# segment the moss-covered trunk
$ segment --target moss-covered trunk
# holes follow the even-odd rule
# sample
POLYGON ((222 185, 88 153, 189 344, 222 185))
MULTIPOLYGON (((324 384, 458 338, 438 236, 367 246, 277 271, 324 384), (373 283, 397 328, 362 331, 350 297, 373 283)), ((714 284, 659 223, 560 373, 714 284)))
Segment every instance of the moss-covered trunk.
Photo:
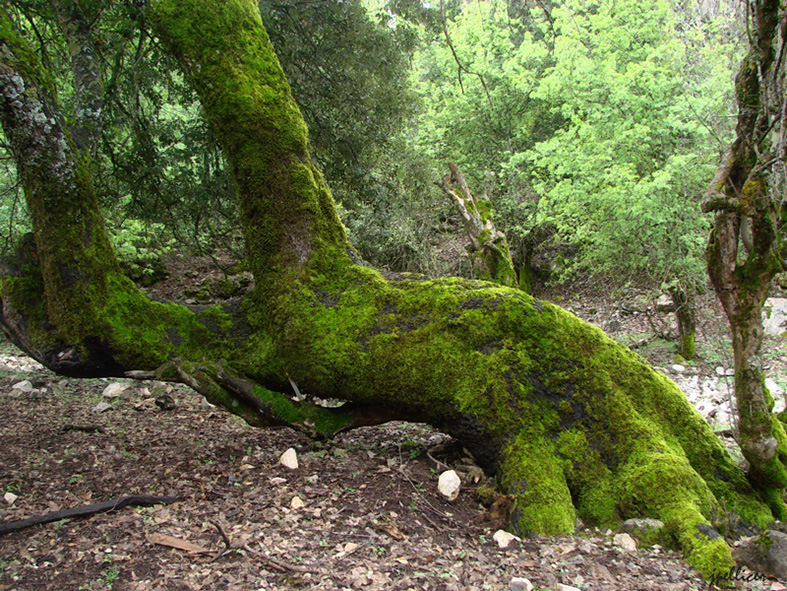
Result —
POLYGON ((677 285, 670 289, 670 294, 672 298, 678 325, 679 345, 679 353, 684 359, 689 360, 694 359, 695 351, 696 315, 693 298, 689 292, 685 290, 682 286, 677 285))
POLYGON ((714 227, 707 249, 708 273, 730 323, 735 360, 735 388, 739 418, 738 440, 750 467, 750 477, 763 494, 770 499, 775 512, 781 519, 787 518, 784 508, 784 489, 787 484, 787 435, 783 426, 770 412, 773 403, 764 385, 764 376, 759 354, 763 333, 761 311, 773 276, 784 269, 785 242, 783 233, 785 224, 783 171, 785 166, 784 110, 785 82, 785 38, 787 16, 784 6, 773 0, 756 0, 747 14, 751 31, 750 46, 736 79, 738 109, 737 138, 730 147, 706 195, 702 210, 715 213, 714 227))
MULTIPOLYGON (((503 285, 513 287, 522 285, 522 281, 518 281, 512 260, 506 235, 496 229, 493 218, 491 201, 485 198, 477 198, 473 196, 457 164, 449 163, 450 172, 438 184, 462 218, 466 235, 470 241, 467 246, 473 278, 491 281, 503 285)), ((529 291, 530 287, 529 282, 525 282, 527 287, 525 291, 529 291)))
MULTIPOLYGON (((254 0, 162 0, 149 5, 147 14, 158 36, 191 77, 213 130, 222 144, 236 180, 256 290, 246 301, 198 313, 176 306, 148 302, 118 275, 111 251, 103 245, 100 256, 81 259, 86 289, 106 285, 90 299, 72 301, 69 310, 49 310, 60 301, 59 284, 32 284, 27 295, 45 302, 40 322, 63 341, 103 341, 114 363, 102 365, 106 374, 137 368, 137 375, 182 380, 255 425, 290 424, 314 434, 329 435, 341 429, 398 418, 428 422, 458 438, 516 501, 511 526, 520 532, 553 533, 573 531, 577 516, 590 524, 616 526, 624 517, 660 517, 692 563, 707 576, 732 566, 730 548, 711 528, 725 526, 728 510, 764 526, 772 517, 711 431, 676 386, 634 354, 569 313, 517 290, 479 281, 383 275, 358 261, 350 250, 329 193, 310 157, 306 130, 264 30, 254 0), (73 325, 84 309, 96 320, 73 334, 60 328, 73 325), (345 399, 346 405, 331 410, 314 403, 311 396, 345 399), (287 395, 297 389, 307 399, 297 402, 287 395)), ((53 170, 29 171, 34 210, 38 179, 51 181, 53 170)), ((14 309, 37 307, 28 301, 3 310, 3 323, 12 326, 14 309)), ((54 237, 36 228, 36 243, 40 253, 54 237)), ((16 298, 18 278, 5 277, 4 293, 16 298)), ((91 216, 98 215, 87 191, 80 202, 91 216)), ((57 355, 37 356, 61 372, 57 355)), ((16 118, 3 118, 3 126, 15 133, 16 118)), ((5 70, 0 72, 0 88, 9 88, 5 70)), ((1 96, 3 110, 15 100, 1 96)), ((28 71, 10 74, 25 80, 28 71)), ((47 220, 34 215, 34 226, 47 220)))

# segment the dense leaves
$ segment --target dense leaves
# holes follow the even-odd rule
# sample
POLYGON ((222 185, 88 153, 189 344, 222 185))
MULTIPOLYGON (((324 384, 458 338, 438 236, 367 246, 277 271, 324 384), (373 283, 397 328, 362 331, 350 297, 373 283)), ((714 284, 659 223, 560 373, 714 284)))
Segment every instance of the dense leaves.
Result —
MULTIPOLYGON (((331 186, 354 244, 369 262, 399 270, 468 273, 463 254, 445 255, 449 239, 459 234, 458 222, 434 183, 453 161, 464 171, 473 190, 490 198, 522 272, 544 239, 568 256, 549 256, 554 278, 587 271, 613 277, 618 285, 630 282, 695 289, 705 284, 702 251, 710 220, 700 214, 698 200, 732 131, 732 75, 738 56, 741 26, 733 6, 719 0, 685 7, 658 0, 643 5, 629 0, 456 3, 293 1, 262 1, 259 8, 308 124, 316 158, 331 186)), ((122 256, 140 249, 155 253, 172 239, 203 253, 226 248, 242 257, 234 192, 219 147, 205 124, 191 88, 143 26, 143 15, 132 3, 96 3, 83 0, 74 4, 90 26, 85 35, 97 52, 104 92, 101 135, 93 159, 98 194, 108 213, 110 230, 122 236, 122 256), (140 228, 139 240, 130 239, 130 228, 140 228)), ((72 55, 52 17, 57 4, 18 0, 12 3, 12 14, 56 79, 64 108, 76 119, 79 112, 72 55)), ((18 206, 13 165, 2 170, 1 232, 7 237, 25 230, 23 211, 18 206)))

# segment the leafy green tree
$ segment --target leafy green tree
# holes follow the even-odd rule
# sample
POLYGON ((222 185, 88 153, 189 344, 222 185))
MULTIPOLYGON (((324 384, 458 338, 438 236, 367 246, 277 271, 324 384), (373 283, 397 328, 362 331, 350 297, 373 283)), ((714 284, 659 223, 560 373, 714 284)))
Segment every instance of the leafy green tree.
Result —
MULTIPOLYGON (((726 84, 733 47, 715 38, 713 60, 706 54, 711 31, 682 35, 670 2, 656 1, 644 4, 622 0, 589 2, 569 0, 554 8, 554 63, 547 70, 534 94, 558 110, 565 122, 548 140, 540 142, 522 156, 535 169, 535 190, 544 196, 539 213, 556 225, 560 239, 579 248, 578 267, 633 282, 646 282, 670 290, 679 310, 690 312, 689 299, 705 283, 702 250, 710 219, 695 213, 706 179, 712 169, 721 137, 710 122, 726 113, 726 84)), ((681 353, 689 359, 694 353, 693 320, 681 315, 681 353)))
POLYGON ((535 238, 549 235, 535 227, 538 195, 533 191, 528 172, 518 156, 539 141, 550 137, 562 119, 559 113, 553 113, 548 104, 534 96, 538 80, 551 60, 549 45, 545 40, 549 20, 540 12, 534 16, 514 3, 490 1, 470 3, 442 10, 438 27, 425 29, 423 42, 414 58, 414 87, 423 98, 425 109, 420 115, 416 139, 424 156, 443 168, 447 162, 455 162, 468 178, 468 182, 489 198, 497 212, 496 221, 507 236, 521 277, 527 284, 528 268, 521 264, 530 258, 535 238))
POLYGON ((747 520, 764 526, 784 505, 767 508, 713 433, 675 385, 593 327, 557 307, 516 290, 484 282, 381 274, 360 261, 348 242, 329 190, 312 159, 306 128, 266 34, 255 3, 248 0, 162 0, 146 6, 145 14, 166 53, 176 59, 196 93, 213 133, 221 145, 237 190, 242 228, 256 287, 247 298, 205 310, 149 300, 121 273, 107 236, 89 173, 77 145, 68 134, 48 70, 42 66, 7 11, 0 9, 0 120, 16 160, 35 234, 1 270, 2 326, 21 347, 56 371, 71 375, 129 375, 183 381, 255 425, 290 425, 313 435, 328 436, 340 430, 395 419, 427 421, 458 438, 497 479, 500 487, 514 496, 513 529, 540 533, 571 532, 578 516, 590 523, 615 525, 628 516, 661 517, 689 560, 707 576, 732 568, 731 550, 711 526, 723 527, 732 508, 747 520), (323 408, 313 397, 345 399, 339 408, 323 408), (295 383, 307 397, 295 401, 289 394, 295 383))

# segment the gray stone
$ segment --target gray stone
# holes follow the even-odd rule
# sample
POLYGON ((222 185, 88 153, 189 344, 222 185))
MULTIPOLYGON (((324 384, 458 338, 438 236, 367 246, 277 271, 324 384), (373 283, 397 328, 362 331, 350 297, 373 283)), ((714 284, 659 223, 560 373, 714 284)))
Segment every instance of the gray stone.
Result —
POLYGON ((614 535, 613 539, 613 543, 617 546, 628 552, 635 552, 637 549, 637 544, 635 540, 627 533, 622 533, 614 535))
POLYGON ((743 539, 739 546, 733 549, 733 556, 738 563, 759 574, 773 577, 782 580, 787 580, 787 534, 777 531, 772 531, 764 536, 743 539))
POLYGON ((648 533, 659 530, 666 525, 660 520, 647 518, 632 518, 623 522, 621 529, 627 533, 635 534, 639 532, 648 533))
POLYGON ((509 585, 509 589, 512 591, 532 591, 534 588, 533 584, 526 578, 520 577, 513 577, 509 585))
POLYGON ((784 335, 787 330, 787 298, 768 298, 765 302, 763 308, 763 327, 765 335, 770 336, 779 336, 784 335))
POLYGON ((24 380, 17 383, 12 386, 13 389, 21 390, 19 391, 27 393, 33 392, 34 388, 32 384, 29 380, 24 380))
POLYGON ((93 413, 99 414, 107 411, 112 409, 113 408, 111 404, 105 402, 101 402, 91 409, 93 413))

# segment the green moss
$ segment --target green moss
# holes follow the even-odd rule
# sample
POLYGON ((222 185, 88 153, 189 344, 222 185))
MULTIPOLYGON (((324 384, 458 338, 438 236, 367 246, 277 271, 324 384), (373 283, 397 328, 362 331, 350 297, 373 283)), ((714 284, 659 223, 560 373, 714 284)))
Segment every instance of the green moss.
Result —
POLYGON ((695 337, 694 333, 685 333, 681 335, 680 347, 679 348, 680 354, 684 359, 689 360, 693 359, 695 355, 696 351, 695 341, 695 337))
POLYGON ((148 15, 159 37, 178 59, 193 81, 210 123, 227 156, 239 191, 244 197, 241 203, 243 226, 251 269, 258 285, 267 290, 288 282, 285 271, 302 272, 307 264, 314 268, 335 265, 337 260, 347 261, 348 244, 329 192, 311 160, 306 127, 260 20, 258 7, 253 0, 230 0, 221 4, 198 0, 163 0, 150 7, 148 15))
POLYGON ((479 199, 476 203, 477 207, 477 211, 483 224, 492 218, 492 202, 487 199, 479 199))
POLYGON ((339 409, 328 409, 316 405, 296 403, 286 395, 260 387, 255 387, 253 391, 256 397, 262 401, 270 404, 273 416, 289 424, 302 425, 312 428, 316 434, 325 436, 334 434, 352 422, 352 414, 344 413, 339 409))
POLYGON ((573 532, 577 516, 561 465, 555 454, 554 446, 539 433, 528 432, 519 434, 516 439, 504 452, 502 468, 498 478, 502 489, 515 496, 515 508, 512 516, 515 530, 522 533, 557 534, 573 532))

